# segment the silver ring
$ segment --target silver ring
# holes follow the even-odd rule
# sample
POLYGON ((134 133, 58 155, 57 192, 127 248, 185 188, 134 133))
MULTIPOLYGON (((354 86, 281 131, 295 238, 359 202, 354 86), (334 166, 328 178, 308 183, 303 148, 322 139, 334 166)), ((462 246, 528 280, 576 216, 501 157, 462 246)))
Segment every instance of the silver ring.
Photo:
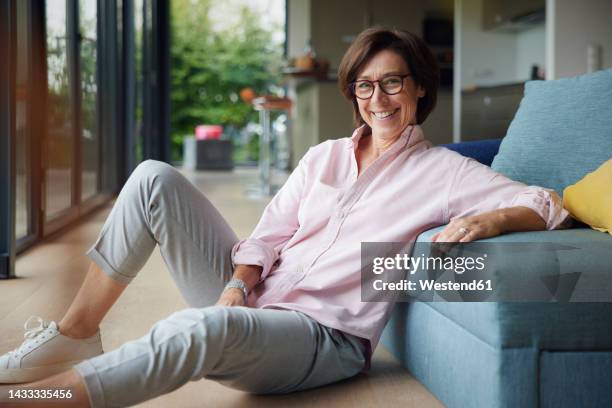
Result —
POLYGON ((469 233, 470 232, 469 229, 468 229, 464 227, 460 227, 458 231, 463 235, 465 235, 469 233))

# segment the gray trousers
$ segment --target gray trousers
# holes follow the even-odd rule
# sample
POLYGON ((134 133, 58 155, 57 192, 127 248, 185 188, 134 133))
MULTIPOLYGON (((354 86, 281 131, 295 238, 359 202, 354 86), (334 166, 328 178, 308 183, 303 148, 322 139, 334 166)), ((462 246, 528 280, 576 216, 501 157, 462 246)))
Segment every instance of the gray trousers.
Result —
POLYGON ((125 184, 96 242, 87 254, 111 278, 128 284, 143 266, 157 244, 177 286, 191 308, 180 311, 159 322, 142 338, 126 343, 118 349, 80 363, 75 368, 83 378, 93 407, 110 407, 131 405, 174 390, 187 382, 207 378, 231 387, 253 393, 285 393, 319 386, 353 376, 361 371, 365 362, 365 348, 359 338, 321 325, 301 312, 284 310, 213 306, 233 272, 230 257, 231 248, 238 239, 228 224, 204 195, 173 167, 165 163, 149 160, 139 165, 125 184))

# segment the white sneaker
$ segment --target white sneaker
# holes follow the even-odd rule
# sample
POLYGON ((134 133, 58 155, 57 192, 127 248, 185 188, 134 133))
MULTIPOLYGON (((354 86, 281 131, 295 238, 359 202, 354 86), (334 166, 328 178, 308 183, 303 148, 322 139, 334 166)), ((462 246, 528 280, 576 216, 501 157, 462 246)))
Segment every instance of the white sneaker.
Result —
POLYGON ((103 351, 99 332, 95 335, 86 339, 73 339, 63 335, 58 330, 58 325, 54 322, 45 323, 41 317, 31 316, 24 325, 26 332, 24 336, 25 340, 19 348, 0 356, 0 383, 21 383, 35 381, 69 369, 83 360, 100 355, 103 351), (31 327, 33 322, 40 324, 36 327, 31 327))

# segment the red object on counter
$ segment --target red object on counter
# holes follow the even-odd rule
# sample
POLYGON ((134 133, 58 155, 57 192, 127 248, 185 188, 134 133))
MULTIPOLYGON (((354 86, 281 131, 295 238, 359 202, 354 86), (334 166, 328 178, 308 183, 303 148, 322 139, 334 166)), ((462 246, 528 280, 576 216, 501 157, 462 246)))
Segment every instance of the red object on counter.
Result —
POLYGON ((223 133, 223 127, 219 125, 200 125, 195 128, 195 136, 196 140, 202 140, 219 139, 223 133))

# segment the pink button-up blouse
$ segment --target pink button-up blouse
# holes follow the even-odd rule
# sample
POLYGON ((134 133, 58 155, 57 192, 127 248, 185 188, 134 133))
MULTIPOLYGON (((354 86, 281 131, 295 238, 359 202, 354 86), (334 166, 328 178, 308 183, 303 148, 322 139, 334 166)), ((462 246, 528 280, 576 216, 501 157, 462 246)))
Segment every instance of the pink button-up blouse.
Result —
POLYGON ((360 286, 361 242, 412 242, 423 231, 448 223, 452 218, 468 216, 495 209, 517 206, 529 207, 544 219, 548 229, 554 229, 568 216, 557 194, 549 190, 513 181, 474 160, 442 147, 434 147, 425 140, 420 126, 409 126, 396 142, 359 175, 355 152, 364 127, 357 129, 352 137, 326 141, 309 149, 280 191, 272 199, 250 237, 237 243, 232 250, 232 263, 263 266, 262 279, 249 296, 247 305, 257 308, 278 308, 300 311, 324 325, 369 340, 371 351, 375 348, 393 305, 385 302, 362 302, 360 286))

